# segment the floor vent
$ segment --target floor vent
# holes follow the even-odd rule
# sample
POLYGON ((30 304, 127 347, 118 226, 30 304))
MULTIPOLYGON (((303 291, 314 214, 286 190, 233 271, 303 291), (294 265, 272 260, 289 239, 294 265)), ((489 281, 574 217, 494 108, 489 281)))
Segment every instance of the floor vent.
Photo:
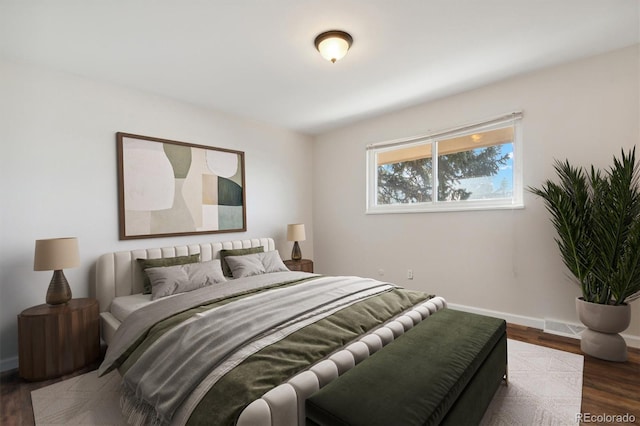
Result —
POLYGON ((580 339, 582 331, 586 328, 582 325, 574 324, 570 324, 554 321, 549 320, 545 320, 544 332, 560 335, 573 338, 580 339))

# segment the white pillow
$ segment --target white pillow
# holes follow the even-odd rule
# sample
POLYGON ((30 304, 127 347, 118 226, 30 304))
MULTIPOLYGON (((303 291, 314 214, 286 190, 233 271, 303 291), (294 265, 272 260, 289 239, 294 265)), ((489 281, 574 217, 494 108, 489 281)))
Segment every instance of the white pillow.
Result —
POLYGON ((174 294, 186 292, 217 283, 227 281, 224 277, 219 258, 211 261, 194 263, 164 267, 160 267, 148 268, 145 270, 150 280, 152 288, 152 294, 151 299, 154 300, 174 294))
POLYGON ((225 258, 234 278, 239 278, 268 273, 286 271, 290 271, 284 264, 277 250, 240 256, 226 256, 225 258))

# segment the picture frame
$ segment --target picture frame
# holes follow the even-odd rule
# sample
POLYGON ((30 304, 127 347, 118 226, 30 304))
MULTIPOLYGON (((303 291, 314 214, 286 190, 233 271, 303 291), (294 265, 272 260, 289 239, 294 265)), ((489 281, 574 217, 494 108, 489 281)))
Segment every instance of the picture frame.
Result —
POLYGON ((232 232, 246 232, 246 193, 244 152, 240 151, 176 141, 127 133, 116 132, 118 167, 119 227, 120 240, 232 232))

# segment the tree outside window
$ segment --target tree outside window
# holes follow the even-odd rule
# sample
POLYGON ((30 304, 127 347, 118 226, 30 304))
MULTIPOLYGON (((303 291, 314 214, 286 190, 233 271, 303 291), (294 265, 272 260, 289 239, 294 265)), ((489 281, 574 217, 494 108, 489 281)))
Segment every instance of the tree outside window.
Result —
POLYGON ((405 143, 396 143, 369 150, 370 174, 368 181, 369 191, 368 212, 419 211, 459 209, 521 207, 521 168, 517 167, 521 159, 516 158, 518 135, 514 122, 494 124, 485 129, 479 128, 441 138, 426 137, 405 143), (436 195, 434 200, 434 187, 436 195))

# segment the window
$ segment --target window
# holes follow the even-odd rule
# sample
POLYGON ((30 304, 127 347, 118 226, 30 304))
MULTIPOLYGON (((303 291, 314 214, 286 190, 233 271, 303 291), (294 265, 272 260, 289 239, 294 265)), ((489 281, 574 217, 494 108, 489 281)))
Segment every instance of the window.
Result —
POLYGON ((381 213, 516 208, 522 207, 522 155, 520 129, 521 113, 513 113, 496 119, 406 140, 374 144, 367 147, 367 213, 381 213))

